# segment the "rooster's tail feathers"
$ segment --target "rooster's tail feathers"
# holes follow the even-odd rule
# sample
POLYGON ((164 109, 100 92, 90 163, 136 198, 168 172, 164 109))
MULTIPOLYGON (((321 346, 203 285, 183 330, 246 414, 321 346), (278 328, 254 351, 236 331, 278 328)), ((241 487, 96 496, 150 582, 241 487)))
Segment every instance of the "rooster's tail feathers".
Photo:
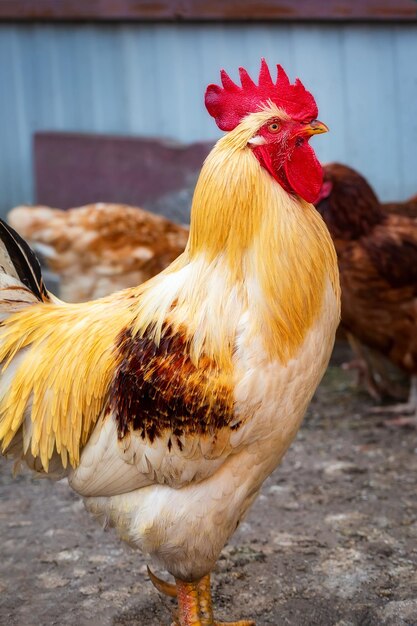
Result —
POLYGON ((0 318, 19 310, 26 305, 33 304, 37 302, 47 302, 51 300, 44 284, 38 259, 25 240, 13 229, 0 219, 0 318))

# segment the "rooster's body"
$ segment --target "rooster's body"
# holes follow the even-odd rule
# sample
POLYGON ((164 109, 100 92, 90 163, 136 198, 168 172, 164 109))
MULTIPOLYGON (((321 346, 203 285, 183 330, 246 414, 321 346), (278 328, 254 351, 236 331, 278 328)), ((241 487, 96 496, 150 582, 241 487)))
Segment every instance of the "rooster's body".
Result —
MULTIPOLYGON (((263 129, 274 131, 279 119, 284 127, 289 115, 271 101, 261 110, 246 115, 219 141, 203 167, 194 196, 189 240, 185 252, 167 269, 143 285, 94 302, 68 305, 51 299, 43 287, 36 263, 11 231, 3 226, 2 310, 8 314, 0 331, 0 358, 4 367, 0 385, 0 435, 4 451, 39 471, 58 476, 67 475, 72 488, 84 497, 88 509, 108 520, 126 540, 157 559, 177 580, 180 625, 214 624, 206 581, 223 547, 256 496, 264 480, 278 464, 295 435, 308 403, 328 363, 339 318, 339 292, 336 257, 327 229, 312 205, 284 189, 262 164, 250 144, 264 148, 263 129)), ((301 128, 306 137, 323 130, 318 122, 301 128)), ((308 196, 307 179, 298 184, 308 196)), ((312 149, 303 145, 307 159, 312 149)))

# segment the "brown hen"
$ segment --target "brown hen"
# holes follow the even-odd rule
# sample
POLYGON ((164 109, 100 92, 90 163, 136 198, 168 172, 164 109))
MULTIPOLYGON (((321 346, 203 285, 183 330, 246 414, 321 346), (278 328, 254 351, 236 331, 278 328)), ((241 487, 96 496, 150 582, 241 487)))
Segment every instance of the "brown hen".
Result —
POLYGON ((69 302, 79 302, 99 298, 122 289, 142 283, 164 269, 184 250, 188 236, 188 229, 142 209, 121 204, 96 203, 64 211, 41 206, 18 206, 7 215, 9 224, 20 233, 40 255, 50 270, 58 275, 60 284, 60 297, 69 302))
POLYGON ((404 201, 400 202, 393 202, 383 203, 383 208, 390 213, 393 213, 399 215, 403 215, 415 219, 417 218, 417 194, 404 201))
POLYGON ((365 179, 353 169, 337 163, 324 165, 324 181, 322 191, 316 205, 327 225, 334 241, 338 257, 342 292, 342 326, 353 337, 357 347, 363 345, 379 352, 412 377, 409 403, 396 408, 402 411, 417 410, 416 388, 417 374, 417 220, 393 212, 394 203, 390 204, 390 213, 379 201, 375 193, 365 179))

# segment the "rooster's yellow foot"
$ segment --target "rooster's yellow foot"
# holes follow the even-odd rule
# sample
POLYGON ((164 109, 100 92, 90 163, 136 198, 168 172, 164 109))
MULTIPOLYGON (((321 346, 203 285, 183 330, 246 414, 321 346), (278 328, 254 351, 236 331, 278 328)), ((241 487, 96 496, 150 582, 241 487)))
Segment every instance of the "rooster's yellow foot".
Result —
MULTIPOLYGON (((256 626, 255 622, 251 620, 241 620, 238 622, 213 622, 213 626, 256 626)), ((171 626, 181 626, 180 622, 172 622, 171 626)), ((207 622, 196 622, 195 626, 199 625, 204 623, 205 624, 207 622)))
POLYGON ((176 579, 176 585, 171 584, 158 578, 148 567, 148 573, 151 581, 156 588, 162 593, 169 596, 178 598, 178 616, 176 620, 171 626, 256 626, 254 620, 243 620, 231 622, 222 622, 214 621, 212 606, 212 602, 210 584, 210 574, 195 582, 187 582, 176 579))
MULTIPOLYGON (((213 622, 213 626, 256 626, 255 622, 251 620, 242 620, 238 622, 213 622)), ((171 626, 180 626, 182 625, 178 622, 172 622, 171 626)), ((200 625, 203 622, 199 622, 200 625)))

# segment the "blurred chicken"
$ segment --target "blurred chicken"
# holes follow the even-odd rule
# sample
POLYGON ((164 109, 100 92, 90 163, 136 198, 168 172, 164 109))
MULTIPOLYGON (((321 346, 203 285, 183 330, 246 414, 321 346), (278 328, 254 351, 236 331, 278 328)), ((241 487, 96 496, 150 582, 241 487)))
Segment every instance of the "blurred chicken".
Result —
POLYGON ((413 219, 417 219, 417 194, 405 201, 399 202, 395 202, 383 203, 382 205, 385 211, 391 213, 408 217, 413 219))
POLYGON ((417 220, 402 215, 387 212, 366 180, 352 168, 336 163, 324 166, 324 182, 316 206, 326 222, 334 241, 338 257, 342 291, 342 326, 358 342, 356 349, 360 351, 360 344, 377 351, 390 359, 393 363, 411 376, 409 403, 392 409, 398 412, 417 412, 417 220))
MULTIPOLYGON (((315 100, 298 79, 292 85, 281 66, 274 81, 263 59, 257 85, 241 67, 241 87, 222 71, 222 86, 210 85, 206 92, 206 108, 224 133, 205 161, 194 193, 189 238, 185 251, 166 270, 139 286, 88 303, 66 304, 50 296, 43 285, 39 267, 29 247, 11 228, 0 222, 0 311, 4 319, 0 327, 0 439, 4 453, 23 461, 36 470, 57 477, 67 475, 71 487, 84 497, 88 509, 117 528, 123 539, 152 556, 175 577, 175 586, 151 577, 158 588, 178 597, 177 626, 215 626, 210 591, 210 574, 221 551, 254 500, 266 478, 280 462, 295 435, 329 360, 340 315, 340 294, 336 254, 328 231, 312 203, 322 184, 322 169, 308 140, 328 128, 318 120, 315 100)), ((241 621, 234 626, 252 626, 253 621, 241 621)))
POLYGON ((184 250, 188 237, 188 229, 142 209, 125 205, 98 203, 64 211, 41 206, 19 206, 10 211, 7 218, 9 223, 34 249, 52 272, 60 277, 60 297, 69 302, 79 302, 99 298, 119 290, 137 285, 147 280, 165 268, 184 250))

